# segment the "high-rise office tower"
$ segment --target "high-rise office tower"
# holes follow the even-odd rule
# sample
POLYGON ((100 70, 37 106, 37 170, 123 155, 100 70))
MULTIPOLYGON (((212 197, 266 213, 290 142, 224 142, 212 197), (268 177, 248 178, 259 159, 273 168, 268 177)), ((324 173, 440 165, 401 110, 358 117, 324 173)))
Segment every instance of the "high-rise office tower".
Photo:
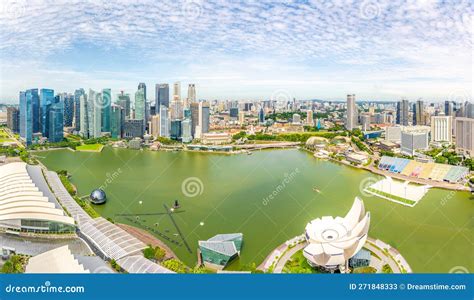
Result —
POLYGON ((162 105, 168 108, 169 108, 169 85, 167 84, 156 84, 155 89, 155 113, 158 114, 161 106, 162 105))
POLYGON ((264 107, 260 108, 259 115, 259 123, 261 124, 265 123, 265 113, 263 109, 263 108, 264 107))
POLYGON ((181 123, 182 128, 181 131, 182 138, 181 139, 183 143, 189 143, 192 141, 191 126, 191 120, 189 119, 184 119, 181 123))
POLYGON ((465 105, 465 117, 470 118, 474 118, 474 104, 471 102, 466 102, 465 105))
POLYGON ((146 121, 146 109, 145 104, 146 106, 145 99, 145 93, 144 89, 140 88, 135 94, 135 115, 134 119, 146 121))
POLYGON ((170 136, 171 139, 176 140, 180 140, 181 138, 181 120, 176 119, 171 121, 170 136))
POLYGON ((11 106, 7 107, 7 127, 14 133, 18 133, 19 131, 19 109, 16 107, 11 106))
POLYGON ((456 141, 456 151, 464 155, 474 158, 474 118, 465 118, 461 117, 455 119, 456 141))
POLYGON ((189 84, 188 87, 188 92, 187 103, 185 105, 186 108, 189 108, 190 104, 191 103, 196 102, 196 93, 195 84, 189 84))
POLYGON ((166 106, 162 105, 160 108, 160 136, 163 137, 169 137, 170 135, 170 122, 168 114, 168 109, 166 106))
POLYGON ((307 109, 306 123, 311 126, 315 125, 314 124, 313 116, 313 112, 310 108, 308 111, 307 109))
POLYGON ((352 130, 357 127, 358 121, 357 123, 358 118, 358 114, 355 97, 355 93, 351 95, 347 95, 347 110, 346 129, 348 130, 352 130))
POLYGON ((237 119, 238 117, 239 111, 238 107, 231 107, 229 110, 229 117, 232 119, 237 119))
POLYGON ((64 126, 67 127, 71 127, 73 126, 74 116, 74 96, 71 94, 65 94, 64 99, 64 126))
POLYGON ((193 137, 195 137, 196 131, 196 129, 199 124, 199 111, 200 103, 195 102, 190 104, 191 116, 191 132, 193 137))
POLYGON ((179 100, 174 100, 171 102, 170 109, 171 118, 172 120, 177 119, 183 119, 184 108, 183 107, 183 102, 179 100))
POLYGON ((130 118, 131 111, 131 107, 130 103, 131 103, 129 94, 124 94, 124 92, 122 90, 121 92, 117 97, 117 103, 124 109, 125 115, 126 118, 130 118))
MULTIPOLYGON (((27 90, 27 91, 19 93, 19 102, 20 118, 20 122, 19 126, 21 139, 28 145, 32 144, 33 130, 33 109, 32 98, 33 90, 27 90)), ((36 92, 37 95, 37 89, 36 92)))
POLYGON ((111 132, 111 106, 112 102, 111 95, 111 89, 107 88, 102 90, 102 101, 101 105, 102 109, 101 114, 101 131, 104 132, 111 132))
POLYGON ((425 125, 426 123, 424 119, 424 104, 422 100, 417 100, 415 104, 413 106, 413 125, 425 125))
POLYGON ((404 126, 408 126, 409 114, 409 104, 408 100, 403 99, 397 103, 397 112, 396 123, 404 126))
POLYGON ((181 99, 181 84, 180 82, 176 82, 174 83, 173 94, 173 100, 176 101, 180 101, 181 99))
POLYGON ((432 116, 431 119, 431 140, 434 142, 447 142, 451 143, 452 141, 452 126, 453 122, 452 120, 452 116, 432 116))
POLYGON ((85 93, 84 89, 80 88, 80 89, 75 90, 74 95, 74 123, 75 131, 79 132, 81 128, 81 104, 80 97, 85 94, 85 93))
POLYGON ((83 93, 85 94, 83 94, 79 96, 80 106, 80 112, 81 110, 79 123, 80 125, 79 130, 79 134, 86 139, 89 138, 89 123, 90 125, 89 119, 90 115, 89 110, 89 103, 87 98, 87 94, 83 93))
POLYGON ((445 101, 444 110, 445 115, 448 116, 454 116, 453 105, 454 104, 450 101, 445 101))
POLYGON ((153 115, 155 116, 151 116, 151 118, 149 132, 153 137, 158 137, 160 134, 160 116, 158 115, 153 115))
MULTIPOLYGON (((40 89, 40 107, 39 111, 40 117, 40 128, 37 129, 42 133, 43 137, 48 137, 49 135, 49 110, 48 112, 49 107, 54 101, 54 90, 50 89, 46 89, 42 88, 44 89, 40 89)), ((36 132, 39 132, 37 131, 33 130, 36 132)))
POLYGON ((245 122, 245 112, 241 111, 239 112, 239 116, 238 120, 239 124, 244 124, 245 122))
POLYGON ((114 138, 118 138, 118 139, 122 138, 123 126, 123 124, 125 120, 125 112, 123 108, 119 105, 115 104, 111 104, 111 120, 110 127, 111 137, 114 138))
POLYGON ((93 110, 93 129, 92 133, 94 138, 97 138, 102 136, 102 108, 103 98, 102 93, 95 93, 95 98, 93 110))
POLYGON ((63 140, 64 134, 63 136, 64 118, 64 101, 57 99, 54 103, 50 104, 48 108, 48 127, 49 125, 48 134, 48 140, 53 143, 60 142, 63 140))
POLYGON ((209 131, 210 119, 210 106, 209 102, 200 102, 201 122, 200 121, 201 129, 201 134, 210 132, 209 131))
POLYGON ((145 100, 147 99, 147 95, 146 84, 144 83, 139 83, 137 90, 138 88, 138 90, 143 89, 144 96, 145 100))

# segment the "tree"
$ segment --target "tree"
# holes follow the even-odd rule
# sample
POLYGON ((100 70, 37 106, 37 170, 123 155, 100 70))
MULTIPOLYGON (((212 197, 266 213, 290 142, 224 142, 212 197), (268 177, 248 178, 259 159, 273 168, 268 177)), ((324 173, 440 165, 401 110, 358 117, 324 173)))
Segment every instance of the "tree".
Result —
POLYGON ((157 261, 161 261, 164 258, 166 254, 165 250, 157 246, 155 249, 154 257, 157 261))

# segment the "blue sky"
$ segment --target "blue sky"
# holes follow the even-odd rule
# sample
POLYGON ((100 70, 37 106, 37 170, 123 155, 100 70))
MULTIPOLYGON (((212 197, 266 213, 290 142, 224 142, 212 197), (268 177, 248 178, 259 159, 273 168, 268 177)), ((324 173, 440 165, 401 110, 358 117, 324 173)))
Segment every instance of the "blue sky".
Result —
POLYGON ((245 0, 237 1, 211 0, 137 1, 127 0, 3 0, 0 7, 0 101, 17 101, 18 91, 33 87, 49 87, 58 92, 72 92, 78 87, 98 89, 109 87, 115 94, 122 90, 133 94, 139 82, 145 82, 149 90, 148 99, 153 98, 154 83, 181 81, 184 88, 188 83, 196 83, 198 98, 228 100, 252 100, 291 97, 299 99, 343 99, 347 93, 355 93, 360 100, 398 100, 403 97, 413 100, 420 98, 437 101, 447 99, 467 101, 472 99, 473 1, 444 1, 430 0, 394 1, 353 1, 245 0))

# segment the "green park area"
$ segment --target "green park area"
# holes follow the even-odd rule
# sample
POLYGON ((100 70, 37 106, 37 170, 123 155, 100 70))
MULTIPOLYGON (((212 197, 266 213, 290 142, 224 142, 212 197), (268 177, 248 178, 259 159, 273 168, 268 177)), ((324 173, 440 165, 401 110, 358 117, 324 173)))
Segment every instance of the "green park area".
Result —
POLYGON ((10 137, 4 129, 0 128, 0 143, 9 142, 15 142, 15 140, 11 138, 10 137))
POLYGON ((398 196, 394 195, 368 187, 367 190, 374 193, 374 194, 388 198, 397 202, 400 202, 405 203, 411 206, 415 205, 416 203, 416 201, 409 200, 398 196))
POLYGON ((291 256, 290 260, 287 261, 283 269, 283 273, 320 273, 317 269, 310 266, 307 261, 303 254, 303 250, 300 250, 291 256))
POLYGON ((104 145, 96 143, 97 144, 86 144, 78 146, 76 148, 77 151, 94 152, 101 152, 104 146, 104 145))

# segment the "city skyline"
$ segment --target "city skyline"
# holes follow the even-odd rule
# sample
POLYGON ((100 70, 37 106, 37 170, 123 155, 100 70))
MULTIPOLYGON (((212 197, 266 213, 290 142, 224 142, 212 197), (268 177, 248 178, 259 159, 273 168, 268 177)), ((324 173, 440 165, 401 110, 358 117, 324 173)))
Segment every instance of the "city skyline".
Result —
POLYGON ((154 101, 153 89, 155 84, 181 82, 184 88, 189 83, 196 84, 196 99, 219 100, 262 100, 283 97, 301 99, 344 100, 346 94, 356 93, 358 100, 397 101, 404 98, 414 101, 421 97, 425 101, 472 101, 472 38, 472 20, 473 4, 467 1, 459 1, 454 4, 442 4, 432 1, 384 2, 366 1, 355 3, 310 3, 303 1, 252 1, 232 2, 187 0, 175 2, 165 1, 158 6, 152 2, 142 2, 138 5, 128 1, 121 1, 111 4, 101 1, 74 1, 74 6, 62 1, 10 1, 3 2, 0 17, 0 37, 3 43, 0 47, 1 81, 0 102, 14 103, 18 101, 18 90, 47 87, 62 92, 72 92, 79 87, 95 89, 111 88, 114 96, 121 90, 134 95, 138 81, 146 83, 149 92, 146 99, 154 101))

